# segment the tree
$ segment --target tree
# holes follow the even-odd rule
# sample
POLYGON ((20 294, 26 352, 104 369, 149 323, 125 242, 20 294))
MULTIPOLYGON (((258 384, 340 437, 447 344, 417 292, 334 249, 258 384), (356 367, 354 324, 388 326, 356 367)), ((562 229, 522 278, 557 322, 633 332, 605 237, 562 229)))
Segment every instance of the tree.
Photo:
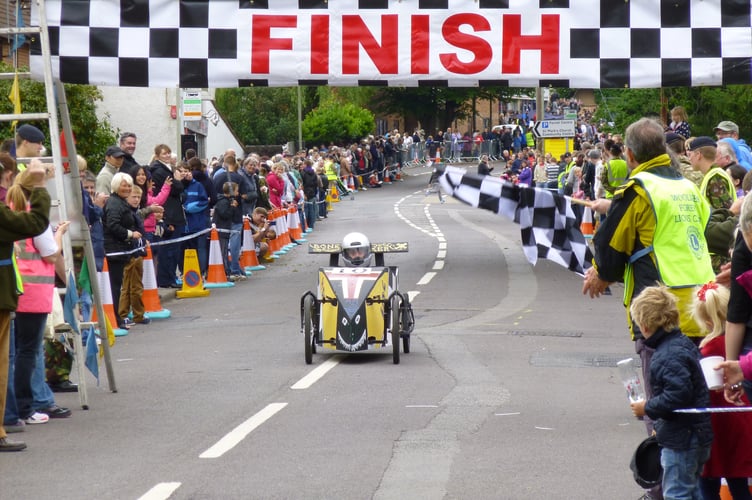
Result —
MULTIPOLYGON (((297 90, 293 88, 275 88, 257 87, 254 88, 218 89, 215 96, 215 104, 240 139, 245 144, 262 145, 283 144, 298 135, 297 112, 297 90)), ((308 93, 304 93, 304 104, 308 93)))
POLYGON ((302 124, 304 138, 306 142, 317 144, 328 144, 332 142, 339 144, 345 144, 358 141, 374 131, 375 121, 373 114, 369 111, 349 103, 344 104, 335 99, 324 103, 308 114, 302 124))
POLYGON ((456 120, 461 120, 470 117, 473 111, 472 106, 473 98, 493 100, 508 101, 514 96, 529 95, 532 90, 519 88, 501 87, 458 88, 454 87, 421 87, 409 88, 390 87, 380 89, 373 99, 373 108, 382 113, 393 113, 404 117, 406 123, 420 123, 427 132, 432 134, 435 130, 444 129, 452 124, 456 120))
MULTIPOLYGON (((727 120, 734 121, 743 129, 752 111, 752 96, 747 85, 730 85, 725 87, 706 87, 672 88, 664 89, 664 96, 667 102, 667 111, 676 106, 683 106, 687 111, 694 136, 706 135, 714 137, 714 128, 720 121, 727 120)), ((596 93, 598 108, 594 116, 605 122, 613 122, 613 130, 624 131, 628 125, 644 116, 652 114, 660 115, 661 107, 660 89, 605 89, 596 93)), ((740 135, 744 136, 744 130, 740 130, 740 135)), ((748 136, 752 130, 746 130, 748 136)))
MULTIPOLYGON (((86 159, 90 170, 96 173, 104 162, 104 153, 108 147, 117 142, 117 134, 107 118, 97 119, 95 102, 102 100, 102 94, 96 86, 64 84, 73 134, 75 135, 77 153, 86 159)), ((45 88, 43 83, 26 79, 19 79, 22 110, 25 113, 47 112, 45 88)), ((1 80, 0 85, 0 113, 8 114, 13 113, 13 106, 7 98, 10 93, 12 80, 1 80)), ((48 126, 46 121, 28 122, 40 128, 46 135, 45 147, 50 151, 48 126)), ((10 138, 14 137, 10 122, 1 122, 0 128, 1 137, 10 138)), ((13 72, 13 67, 0 62, 0 72, 13 72)), ((25 67, 18 71, 29 71, 25 67)))

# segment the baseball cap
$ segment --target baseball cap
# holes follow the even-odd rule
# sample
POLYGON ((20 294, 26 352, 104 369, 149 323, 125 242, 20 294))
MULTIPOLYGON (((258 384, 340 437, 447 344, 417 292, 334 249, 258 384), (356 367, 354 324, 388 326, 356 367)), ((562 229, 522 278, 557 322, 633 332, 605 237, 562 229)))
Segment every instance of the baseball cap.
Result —
POLYGON ((714 130, 720 130, 728 132, 733 132, 738 133, 739 129, 738 125, 731 121, 721 121, 715 128, 714 130))
POLYGON ((31 143, 42 143, 45 137, 42 131, 36 127, 28 124, 24 124, 17 129, 17 134, 23 139, 31 143))
POLYGON ((672 132, 669 132, 665 134, 665 141, 667 144, 671 144, 678 141, 682 141, 686 140, 680 135, 676 133, 672 132))
POLYGON ((125 156, 125 152, 120 148, 116 146, 110 146, 106 151, 105 156, 108 156, 118 158, 123 157, 125 156))
POLYGON ((716 142, 712 138, 705 136, 701 136, 692 140, 689 145, 688 150, 690 151, 694 151, 702 147, 710 146, 717 147, 716 142))

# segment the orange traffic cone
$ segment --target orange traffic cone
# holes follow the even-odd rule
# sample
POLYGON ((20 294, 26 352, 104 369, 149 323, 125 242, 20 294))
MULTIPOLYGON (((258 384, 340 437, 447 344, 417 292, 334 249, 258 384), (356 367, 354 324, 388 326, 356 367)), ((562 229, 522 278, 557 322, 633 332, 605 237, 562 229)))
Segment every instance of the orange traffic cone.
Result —
MULTIPOLYGON (((97 273, 99 287, 102 305, 106 318, 112 326, 115 336, 124 336, 128 334, 128 329, 117 328, 120 323, 117 319, 114 307, 111 287, 109 275, 109 266, 105 257, 102 271, 97 273)), ((92 322, 98 322, 96 308, 93 308, 92 317, 92 322)))
POLYGON ((217 229, 213 223, 210 235, 210 247, 206 282, 205 285, 206 288, 212 288, 233 287, 235 282, 229 282, 226 277, 223 258, 217 229))
POLYGON ((266 258, 277 259, 284 252, 280 252, 282 248, 281 239, 279 238, 278 219, 278 213, 277 209, 269 210, 268 219, 270 224, 270 228, 274 231, 274 238, 269 238, 268 244, 269 246, 269 251, 266 258))
POLYGON ((159 296, 152 253, 149 242, 146 243, 146 256, 143 262, 143 268, 142 277, 143 289, 142 300, 145 312, 148 313, 148 318, 157 318, 162 319, 171 317, 171 311, 162 308, 159 296))
POLYGON ((585 238, 592 238, 594 233, 593 214, 592 209, 588 206, 584 207, 583 216, 581 224, 580 229, 582 233, 585 238))
POLYGON ((401 182, 403 181, 401 173, 401 168, 398 164, 396 171, 396 175, 395 180, 401 182))
POLYGON ((240 265, 248 272, 256 270, 261 270, 265 269, 265 266, 259 264, 252 233, 250 222, 248 218, 244 217, 243 222, 243 233, 241 253, 240 261, 240 265))
POLYGON ((348 189, 352 192, 356 190, 354 176, 351 174, 348 179, 348 189))
POLYGON ((386 184, 391 184, 392 180, 391 179, 391 174, 388 167, 384 169, 383 176, 383 183, 386 184))
POLYGON ((287 216, 290 208, 282 208, 280 212, 279 216, 277 220, 278 224, 278 238, 282 237, 281 238, 281 243, 286 254, 294 245, 291 242, 290 238, 289 229, 287 221, 287 216))
POLYGON ((307 241, 303 238, 303 233, 301 227, 300 216, 298 212, 297 208, 294 204, 290 209, 288 213, 288 222, 289 230, 291 238, 296 240, 299 243, 307 241))

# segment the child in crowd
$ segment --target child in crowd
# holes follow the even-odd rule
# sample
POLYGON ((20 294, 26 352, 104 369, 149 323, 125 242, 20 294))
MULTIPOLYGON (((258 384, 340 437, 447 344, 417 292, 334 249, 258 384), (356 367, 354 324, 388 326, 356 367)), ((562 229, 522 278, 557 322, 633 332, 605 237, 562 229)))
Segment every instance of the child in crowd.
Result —
MULTIPOLYGON (((213 217, 213 222, 217 229, 231 230, 234 211, 239 209, 237 198, 239 190, 237 183, 231 182, 225 182, 223 185, 223 191, 214 208, 213 217)), ((230 236, 229 232, 220 231, 219 236, 220 248, 226 275, 229 281, 231 275, 228 257, 228 249, 230 236)))
MULTIPOLYGON (((714 437, 709 460, 706 462, 700 484, 704 500, 720 499, 721 477, 725 478, 733 500, 752 499, 747 483, 747 478, 752 476, 752 422, 747 415, 740 413, 716 413, 711 416, 714 437)), ((702 357, 721 356, 725 358, 725 338, 724 331, 730 293, 728 288, 711 281, 700 288, 695 297, 693 307, 693 318, 702 329, 710 331, 700 344, 702 357)), ((727 402, 722 391, 710 391, 710 399, 712 407, 723 407, 736 406, 727 402)), ((743 396, 744 403, 749 406, 749 401, 743 396)))
POLYGON ((631 403, 634 416, 641 417, 647 414, 654 422, 657 439, 662 448, 661 463, 663 467, 662 490, 665 498, 701 498, 699 482, 703 467, 709 456, 713 436, 709 414, 673 413, 676 409, 706 407, 710 405, 709 392, 699 363, 700 352, 693 342, 679 330, 679 313, 675 296, 664 286, 647 287, 639 294, 630 307, 631 316, 645 337, 645 345, 655 350, 649 368, 653 395, 649 400, 631 403))
MULTIPOLYGON (((101 272, 103 265, 105 255, 104 244, 104 231, 102 220, 104 210, 104 206, 108 196, 103 193, 96 193, 96 175, 87 170, 82 170, 82 185, 85 195, 83 196, 84 210, 84 214, 89 226, 90 234, 97 271, 101 272)), ((81 169, 81 161, 84 159, 79 160, 79 169, 81 169)))
POLYGON ((251 214, 250 224, 257 258, 266 262, 275 260, 269 256, 269 238, 270 224, 268 220, 268 211, 262 207, 256 207, 251 214))
MULTIPOLYGON (((118 316, 124 323, 131 311, 133 315, 133 322, 141 324, 148 324, 152 321, 144 315, 144 307, 142 297, 144 291, 142 278, 143 270, 143 258, 146 250, 139 250, 131 255, 129 262, 124 266, 122 286, 118 308, 118 316)), ((139 232, 143 233, 143 221, 139 213, 140 202, 143 194, 141 188, 134 184, 127 201, 132 208, 139 232)), ((147 242, 143 238, 132 243, 135 247, 143 247, 147 242)))

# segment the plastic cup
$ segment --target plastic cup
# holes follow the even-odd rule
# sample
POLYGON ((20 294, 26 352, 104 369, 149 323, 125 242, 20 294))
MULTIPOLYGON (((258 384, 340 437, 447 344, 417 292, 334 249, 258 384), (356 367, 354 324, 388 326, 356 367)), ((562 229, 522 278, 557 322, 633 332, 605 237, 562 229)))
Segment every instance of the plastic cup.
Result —
POLYGON ((715 390, 723 388, 723 370, 715 370, 714 368, 725 359, 721 356, 708 356, 700 360, 700 362, 707 385, 710 390, 715 390))

